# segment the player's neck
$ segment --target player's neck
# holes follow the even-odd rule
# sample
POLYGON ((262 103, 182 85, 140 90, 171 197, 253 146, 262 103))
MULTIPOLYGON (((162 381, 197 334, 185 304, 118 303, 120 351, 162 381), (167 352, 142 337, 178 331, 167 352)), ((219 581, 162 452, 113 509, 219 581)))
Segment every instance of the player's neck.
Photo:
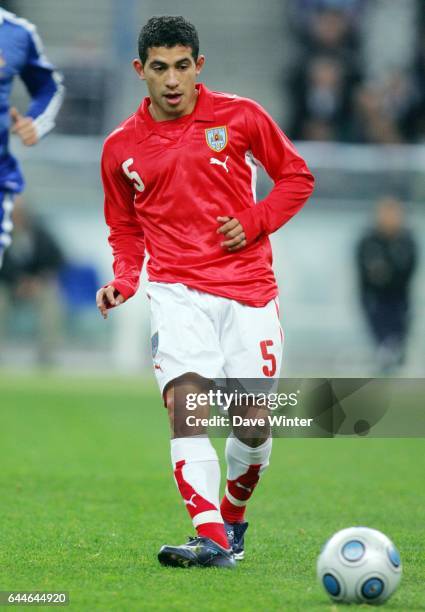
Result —
POLYGON ((159 122, 164 121, 169 121, 178 119, 184 116, 190 115, 193 112, 197 102, 199 92, 195 88, 191 99, 187 106, 179 113, 168 113, 162 108, 155 104, 154 100, 151 97, 151 103, 148 108, 151 115, 154 120, 159 122))

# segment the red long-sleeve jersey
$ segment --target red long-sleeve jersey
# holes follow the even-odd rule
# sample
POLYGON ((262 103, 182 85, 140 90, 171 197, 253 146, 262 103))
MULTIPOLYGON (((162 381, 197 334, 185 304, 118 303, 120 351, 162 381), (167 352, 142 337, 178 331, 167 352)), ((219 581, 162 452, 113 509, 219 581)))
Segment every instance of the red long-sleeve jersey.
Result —
POLYGON ((105 195, 105 218, 110 230, 109 242, 113 250, 115 279, 110 282, 127 300, 136 292, 145 255, 149 254, 147 269, 150 281, 181 283, 198 290, 229 298, 256 307, 263 306, 277 294, 277 287, 272 268, 272 252, 268 236, 284 224, 299 211, 312 192, 314 180, 305 163, 292 144, 262 107, 252 100, 232 95, 210 91, 203 85, 198 85, 198 99, 193 113, 174 120, 155 122, 149 111, 150 99, 146 98, 137 111, 121 124, 105 141, 102 158, 102 177, 105 195), (242 225, 247 239, 247 246, 235 252, 227 252, 221 245, 223 234, 217 234, 217 216, 236 217, 242 225), (267 197, 257 204, 255 200, 256 171, 260 162, 274 182, 274 187, 267 197))

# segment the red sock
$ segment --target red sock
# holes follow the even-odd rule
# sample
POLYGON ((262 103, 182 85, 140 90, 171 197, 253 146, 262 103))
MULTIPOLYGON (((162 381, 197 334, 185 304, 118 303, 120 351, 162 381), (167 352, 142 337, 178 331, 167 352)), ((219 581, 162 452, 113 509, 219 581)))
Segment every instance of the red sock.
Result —
POLYGON ((205 537, 209 538, 218 544, 225 549, 230 549, 229 544, 227 536, 224 527, 223 523, 205 523, 196 527, 197 532, 199 536, 205 537))
POLYGON ((253 492, 259 480, 259 471, 262 464, 255 464, 248 467, 247 471, 234 480, 227 480, 227 484, 225 494, 221 502, 220 508, 223 519, 227 522, 232 523, 243 522, 246 508, 246 504, 253 492))
POLYGON ((226 522, 233 523, 243 522, 245 513, 246 506, 259 480, 260 476, 268 466, 272 447, 272 441, 270 437, 258 447, 251 447, 231 434, 227 440, 225 453, 228 469, 225 493, 220 506, 221 516, 226 522))
POLYGON ((246 507, 246 505, 240 506, 241 507, 236 506, 229 501, 225 495, 221 502, 220 511, 221 509, 221 514, 224 520, 229 523, 237 523, 244 522, 244 518, 246 507))

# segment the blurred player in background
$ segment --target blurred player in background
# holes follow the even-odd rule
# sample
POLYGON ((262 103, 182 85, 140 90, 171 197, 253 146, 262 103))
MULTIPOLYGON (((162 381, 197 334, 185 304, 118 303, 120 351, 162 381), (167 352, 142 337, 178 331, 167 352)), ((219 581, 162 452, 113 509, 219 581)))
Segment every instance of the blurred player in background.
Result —
POLYGON ((139 58, 132 63, 138 75, 146 81, 150 97, 106 139, 102 160, 102 173, 105 195, 105 215, 114 257, 115 278, 97 293, 97 306, 106 319, 107 309, 119 306, 136 292, 146 250, 150 257, 148 265, 149 284, 147 290, 151 306, 152 345, 155 373, 169 413, 172 434, 171 451, 175 480, 198 535, 183 546, 163 546, 158 556, 161 563, 174 566, 231 566, 244 555, 245 507, 264 469, 268 466, 272 445, 268 428, 248 439, 235 427, 226 444, 227 478, 226 491, 220 506, 219 499, 220 470, 217 454, 202 426, 188 427, 186 416, 207 417, 210 408, 199 406, 189 414, 184 403, 188 393, 201 393, 214 378, 244 378, 265 379, 279 376, 282 352, 282 340, 277 301, 278 290, 272 268, 272 253, 268 235, 277 230, 299 211, 312 192, 314 180, 302 158, 269 115, 257 102, 233 95, 209 91, 203 84, 195 84, 206 60, 199 52, 199 41, 195 27, 181 17, 153 17, 142 30, 139 39, 139 58), (274 181, 274 188, 264 200, 255 204, 257 158, 274 181))
POLYGON ((405 353, 410 321, 410 288, 417 261, 417 251, 415 241, 411 231, 405 225, 402 203, 393 196, 384 197, 378 204, 375 227, 367 231, 359 243, 357 253, 357 261, 360 283, 361 303, 377 349, 378 366, 381 373, 390 373, 405 362, 405 353))
POLYGON ((3 268, 0 272, 0 346, 6 341, 10 314, 20 307, 29 307, 34 317, 36 340, 35 344, 37 361, 40 365, 49 365, 53 364, 59 337, 61 308, 58 285, 58 274, 64 263, 64 257, 61 247, 41 221, 33 217, 26 209, 22 202, 22 196, 17 196, 13 214, 14 230, 14 239, 12 245, 4 254, 3 268))
POLYGON ((11 244, 13 197, 24 189, 24 181, 18 163, 9 151, 9 130, 19 136, 24 145, 31 146, 35 144, 55 126, 55 118, 62 102, 63 94, 62 79, 44 55, 42 44, 34 26, 26 20, 22 19, 0 7, 0 185, 0 268, 2 263, 4 250, 11 244), (9 101, 14 77, 18 75, 22 79, 31 98, 30 104, 25 116, 15 107, 10 108, 9 101))

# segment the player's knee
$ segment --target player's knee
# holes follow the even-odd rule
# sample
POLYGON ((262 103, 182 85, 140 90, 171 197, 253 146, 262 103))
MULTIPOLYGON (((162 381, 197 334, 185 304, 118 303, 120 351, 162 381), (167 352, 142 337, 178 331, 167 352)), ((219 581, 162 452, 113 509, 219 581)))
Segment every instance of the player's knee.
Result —
POLYGON ((270 436, 265 431, 262 435, 257 432, 250 433, 245 431, 239 431, 233 427, 233 433, 235 437, 248 446, 252 448, 255 448, 265 443, 270 436))
POLYGON ((232 406, 230 409, 230 414, 232 418, 233 426, 233 435, 248 446, 254 448, 264 443, 270 436, 271 431, 268 419, 268 412, 262 407, 257 407, 255 404, 247 407, 238 407, 232 406))
POLYGON ((187 374, 170 382, 164 393, 164 403, 169 415, 170 426, 173 437, 184 437, 205 434, 207 429, 195 420, 207 417, 209 413, 209 406, 199 406, 196 401, 196 398, 199 394, 204 392, 209 383, 204 379, 197 375, 187 374), (189 416, 194 416, 196 419, 188 419, 189 416))

